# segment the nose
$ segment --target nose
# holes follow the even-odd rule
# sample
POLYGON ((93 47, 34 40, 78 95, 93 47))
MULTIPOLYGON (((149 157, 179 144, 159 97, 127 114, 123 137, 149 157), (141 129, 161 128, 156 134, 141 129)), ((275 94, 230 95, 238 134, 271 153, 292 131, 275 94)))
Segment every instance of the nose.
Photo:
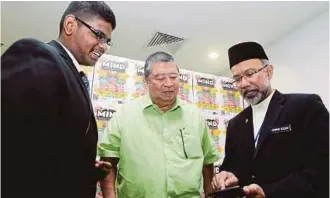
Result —
POLYGON ((172 81, 168 75, 165 79, 165 81, 164 86, 168 87, 172 87, 174 85, 172 81))
POLYGON ((98 44, 100 48, 101 46, 101 48, 103 51, 103 53, 109 49, 110 47, 107 43, 100 41, 99 40, 99 44, 98 44))
POLYGON ((239 85, 239 88, 241 89, 248 88, 246 87, 250 86, 250 82, 249 81, 244 78, 246 77, 242 77, 241 81, 239 85))

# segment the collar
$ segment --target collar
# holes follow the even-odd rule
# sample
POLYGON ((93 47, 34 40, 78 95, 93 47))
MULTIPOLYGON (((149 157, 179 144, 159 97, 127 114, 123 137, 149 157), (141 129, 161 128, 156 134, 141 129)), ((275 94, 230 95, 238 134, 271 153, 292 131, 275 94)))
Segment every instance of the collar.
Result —
MULTIPOLYGON (((157 109, 158 109, 158 106, 153 103, 150 96, 149 92, 148 92, 143 96, 141 98, 142 110, 149 109, 147 108, 153 107, 157 109)), ((178 96, 176 96, 175 105, 168 111, 172 111, 182 106, 184 103, 180 97, 178 96)))
POLYGON ((80 65, 73 55, 62 43, 57 40, 55 41, 58 42, 65 50, 73 62, 78 71, 78 72, 82 71, 82 69, 80 65))

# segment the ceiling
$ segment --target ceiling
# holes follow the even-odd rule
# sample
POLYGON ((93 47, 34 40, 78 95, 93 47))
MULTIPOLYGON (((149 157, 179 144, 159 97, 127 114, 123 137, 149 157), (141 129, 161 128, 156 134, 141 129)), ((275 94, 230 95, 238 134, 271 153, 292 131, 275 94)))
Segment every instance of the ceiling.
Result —
MULTIPOLYGON (((182 1, 178 2, 169 1, 165 2, 157 1, 132 2, 122 1, 107 2, 113 10, 116 16, 118 25, 112 36, 114 44, 109 53, 114 55, 142 61, 153 51, 164 50, 173 54, 181 68, 200 72, 226 76, 229 75, 227 52, 228 47, 238 42, 254 40, 268 47, 279 39, 321 14, 329 11, 329 2, 270 2, 228 2, 213 1, 195 2, 182 1), (146 45, 156 31, 183 38, 183 42, 172 45, 165 45, 147 48, 146 45), (215 51, 220 55, 215 61, 209 58, 208 53, 215 51)), ((59 27, 59 21, 68 3, 64 1, 56 2, 1 2, 1 41, 4 45, 1 50, 3 52, 17 39, 25 37, 33 37, 45 41, 57 38, 59 27)))

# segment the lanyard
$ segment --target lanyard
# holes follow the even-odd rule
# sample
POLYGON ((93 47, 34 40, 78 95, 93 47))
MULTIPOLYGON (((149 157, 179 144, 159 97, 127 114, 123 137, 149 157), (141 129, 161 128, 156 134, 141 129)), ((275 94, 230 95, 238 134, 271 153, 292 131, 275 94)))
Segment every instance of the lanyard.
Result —
POLYGON ((254 139, 254 144, 256 148, 258 140, 259 139, 260 133, 261 129, 260 131, 261 128, 260 128, 255 138, 254 139))

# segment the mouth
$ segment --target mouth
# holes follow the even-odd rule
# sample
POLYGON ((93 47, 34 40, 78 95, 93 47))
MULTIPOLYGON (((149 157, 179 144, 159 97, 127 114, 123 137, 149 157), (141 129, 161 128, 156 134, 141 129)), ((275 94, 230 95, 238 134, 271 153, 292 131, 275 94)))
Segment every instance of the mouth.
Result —
POLYGON ((173 91, 165 91, 162 93, 167 94, 173 94, 175 92, 173 91))
POLYGON ((98 51, 93 51, 92 54, 92 59, 96 61, 103 55, 103 53, 98 51))
POLYGON ((257 95, 258 91, 256 90, 248 90, 244 92, 244 97, 247 98, 253 98, 257 95))

